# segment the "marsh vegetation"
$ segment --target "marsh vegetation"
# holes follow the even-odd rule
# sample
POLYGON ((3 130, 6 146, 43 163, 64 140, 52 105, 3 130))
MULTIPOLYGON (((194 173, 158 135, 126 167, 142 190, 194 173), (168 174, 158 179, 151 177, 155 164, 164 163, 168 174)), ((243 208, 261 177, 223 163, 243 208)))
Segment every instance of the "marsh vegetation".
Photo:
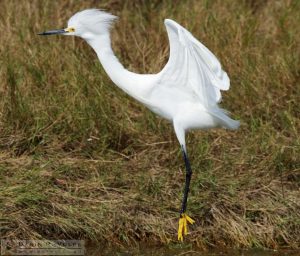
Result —
POLYGON ((296 0, 260 1, 251 0, 237 1, 170 1, 122 0, 82 1, 19 1, 0 0, 0 214, 2 238, 69 239, 83 239, 117 244, 134 244, 140 241, 162 244, 176 242, 177 225, 184 180, 184 168, 179 147, 171 125, 158 117, 114 86, 102 68, 94 52, 83 40, 67 37, 41 38, 35 34, 46 29, 65 27, 68 18, 77 11, 92 7, 105 9, 120 17, 112 32, 113 47, 121 62, 130 70, 141 73, 152 73, 160 71, 168 59, 168 41, 163 22, 164 18, 172 18, 184 26, 217 55, 231 79, 231 90, 223 95, 222 106, 234 113, 234 118, 241 120, 241 128, 235 132, 223 130, 189 132, 187 143, 194 174, 188 205, 190 214, 196 221, 185 241, 202 248, 215 247, 258 247, 275 248, 283 246, 299 249, 300 243, 300 52, 300 2, 296 0))

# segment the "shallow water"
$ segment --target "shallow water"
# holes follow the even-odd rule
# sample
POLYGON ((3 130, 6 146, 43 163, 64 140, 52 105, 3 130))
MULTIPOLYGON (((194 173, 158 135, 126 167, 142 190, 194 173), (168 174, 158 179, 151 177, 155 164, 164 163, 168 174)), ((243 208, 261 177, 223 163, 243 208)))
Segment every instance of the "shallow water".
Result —
POLYGON ((104 248, 99 246, 87 247, 86 255, 93 256, 185 256, 190 255, 213 256, 300 256, 300 251, 290 250, 265 250, 261 249, 241 250, 223 250, 201 251, 196 249, 186 248, 178 248, 158 247, 152 246, 154 247, 141 246, 137 248, 125 248, 121 249, 109 248, 104 248))

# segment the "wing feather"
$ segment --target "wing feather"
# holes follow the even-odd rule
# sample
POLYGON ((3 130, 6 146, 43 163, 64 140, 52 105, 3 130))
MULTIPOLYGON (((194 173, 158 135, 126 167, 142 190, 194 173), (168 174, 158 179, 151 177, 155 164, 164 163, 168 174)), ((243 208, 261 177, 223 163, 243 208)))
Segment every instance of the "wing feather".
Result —
POLYGON ((169 38, 170 48, 170 56, 166 65, 159 74, 160 75, 159 82, 160 86, 171 86, 179 87, 185 90, 190 90, 199 100, 204 106, 212 106, 219 102, 221 98, 220 90, 229 90, 230 82, 226 72, 222 70, 221 64, 212 52, 195 38, 190 32, 177 23, 169 19, 165 19, 165 24, 169 38))

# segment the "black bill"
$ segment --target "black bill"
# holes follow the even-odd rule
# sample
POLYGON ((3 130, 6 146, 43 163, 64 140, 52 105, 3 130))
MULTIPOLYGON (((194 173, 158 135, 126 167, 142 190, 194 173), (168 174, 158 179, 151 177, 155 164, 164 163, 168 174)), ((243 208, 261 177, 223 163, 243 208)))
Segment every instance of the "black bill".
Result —
POLYGON ((37 34, 40 35, 49 35, 62 34, 70 32, 65 29, 59 29, 57 30, 53 30, 45 31, 37 34))

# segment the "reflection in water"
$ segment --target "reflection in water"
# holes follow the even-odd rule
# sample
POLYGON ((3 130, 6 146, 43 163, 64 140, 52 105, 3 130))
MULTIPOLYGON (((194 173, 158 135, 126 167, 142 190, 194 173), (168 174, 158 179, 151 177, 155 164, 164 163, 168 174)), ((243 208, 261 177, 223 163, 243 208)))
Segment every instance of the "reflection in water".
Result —
POLYGON ((214 250, 207 252, 200 251, 196 249, 189 247, 184 248, 178 245, 169 247, 158 247, 154 246, 150 247, 145 245, 134 248, 115 248, 111 247, 107 248, 104 248, 100 246, 88 246, 85 255, 94 256, 187 256, 191 255, 212 256, 300 256, 300 251, 290 250, 264 250, 260 249, 244 250, 214 250))

